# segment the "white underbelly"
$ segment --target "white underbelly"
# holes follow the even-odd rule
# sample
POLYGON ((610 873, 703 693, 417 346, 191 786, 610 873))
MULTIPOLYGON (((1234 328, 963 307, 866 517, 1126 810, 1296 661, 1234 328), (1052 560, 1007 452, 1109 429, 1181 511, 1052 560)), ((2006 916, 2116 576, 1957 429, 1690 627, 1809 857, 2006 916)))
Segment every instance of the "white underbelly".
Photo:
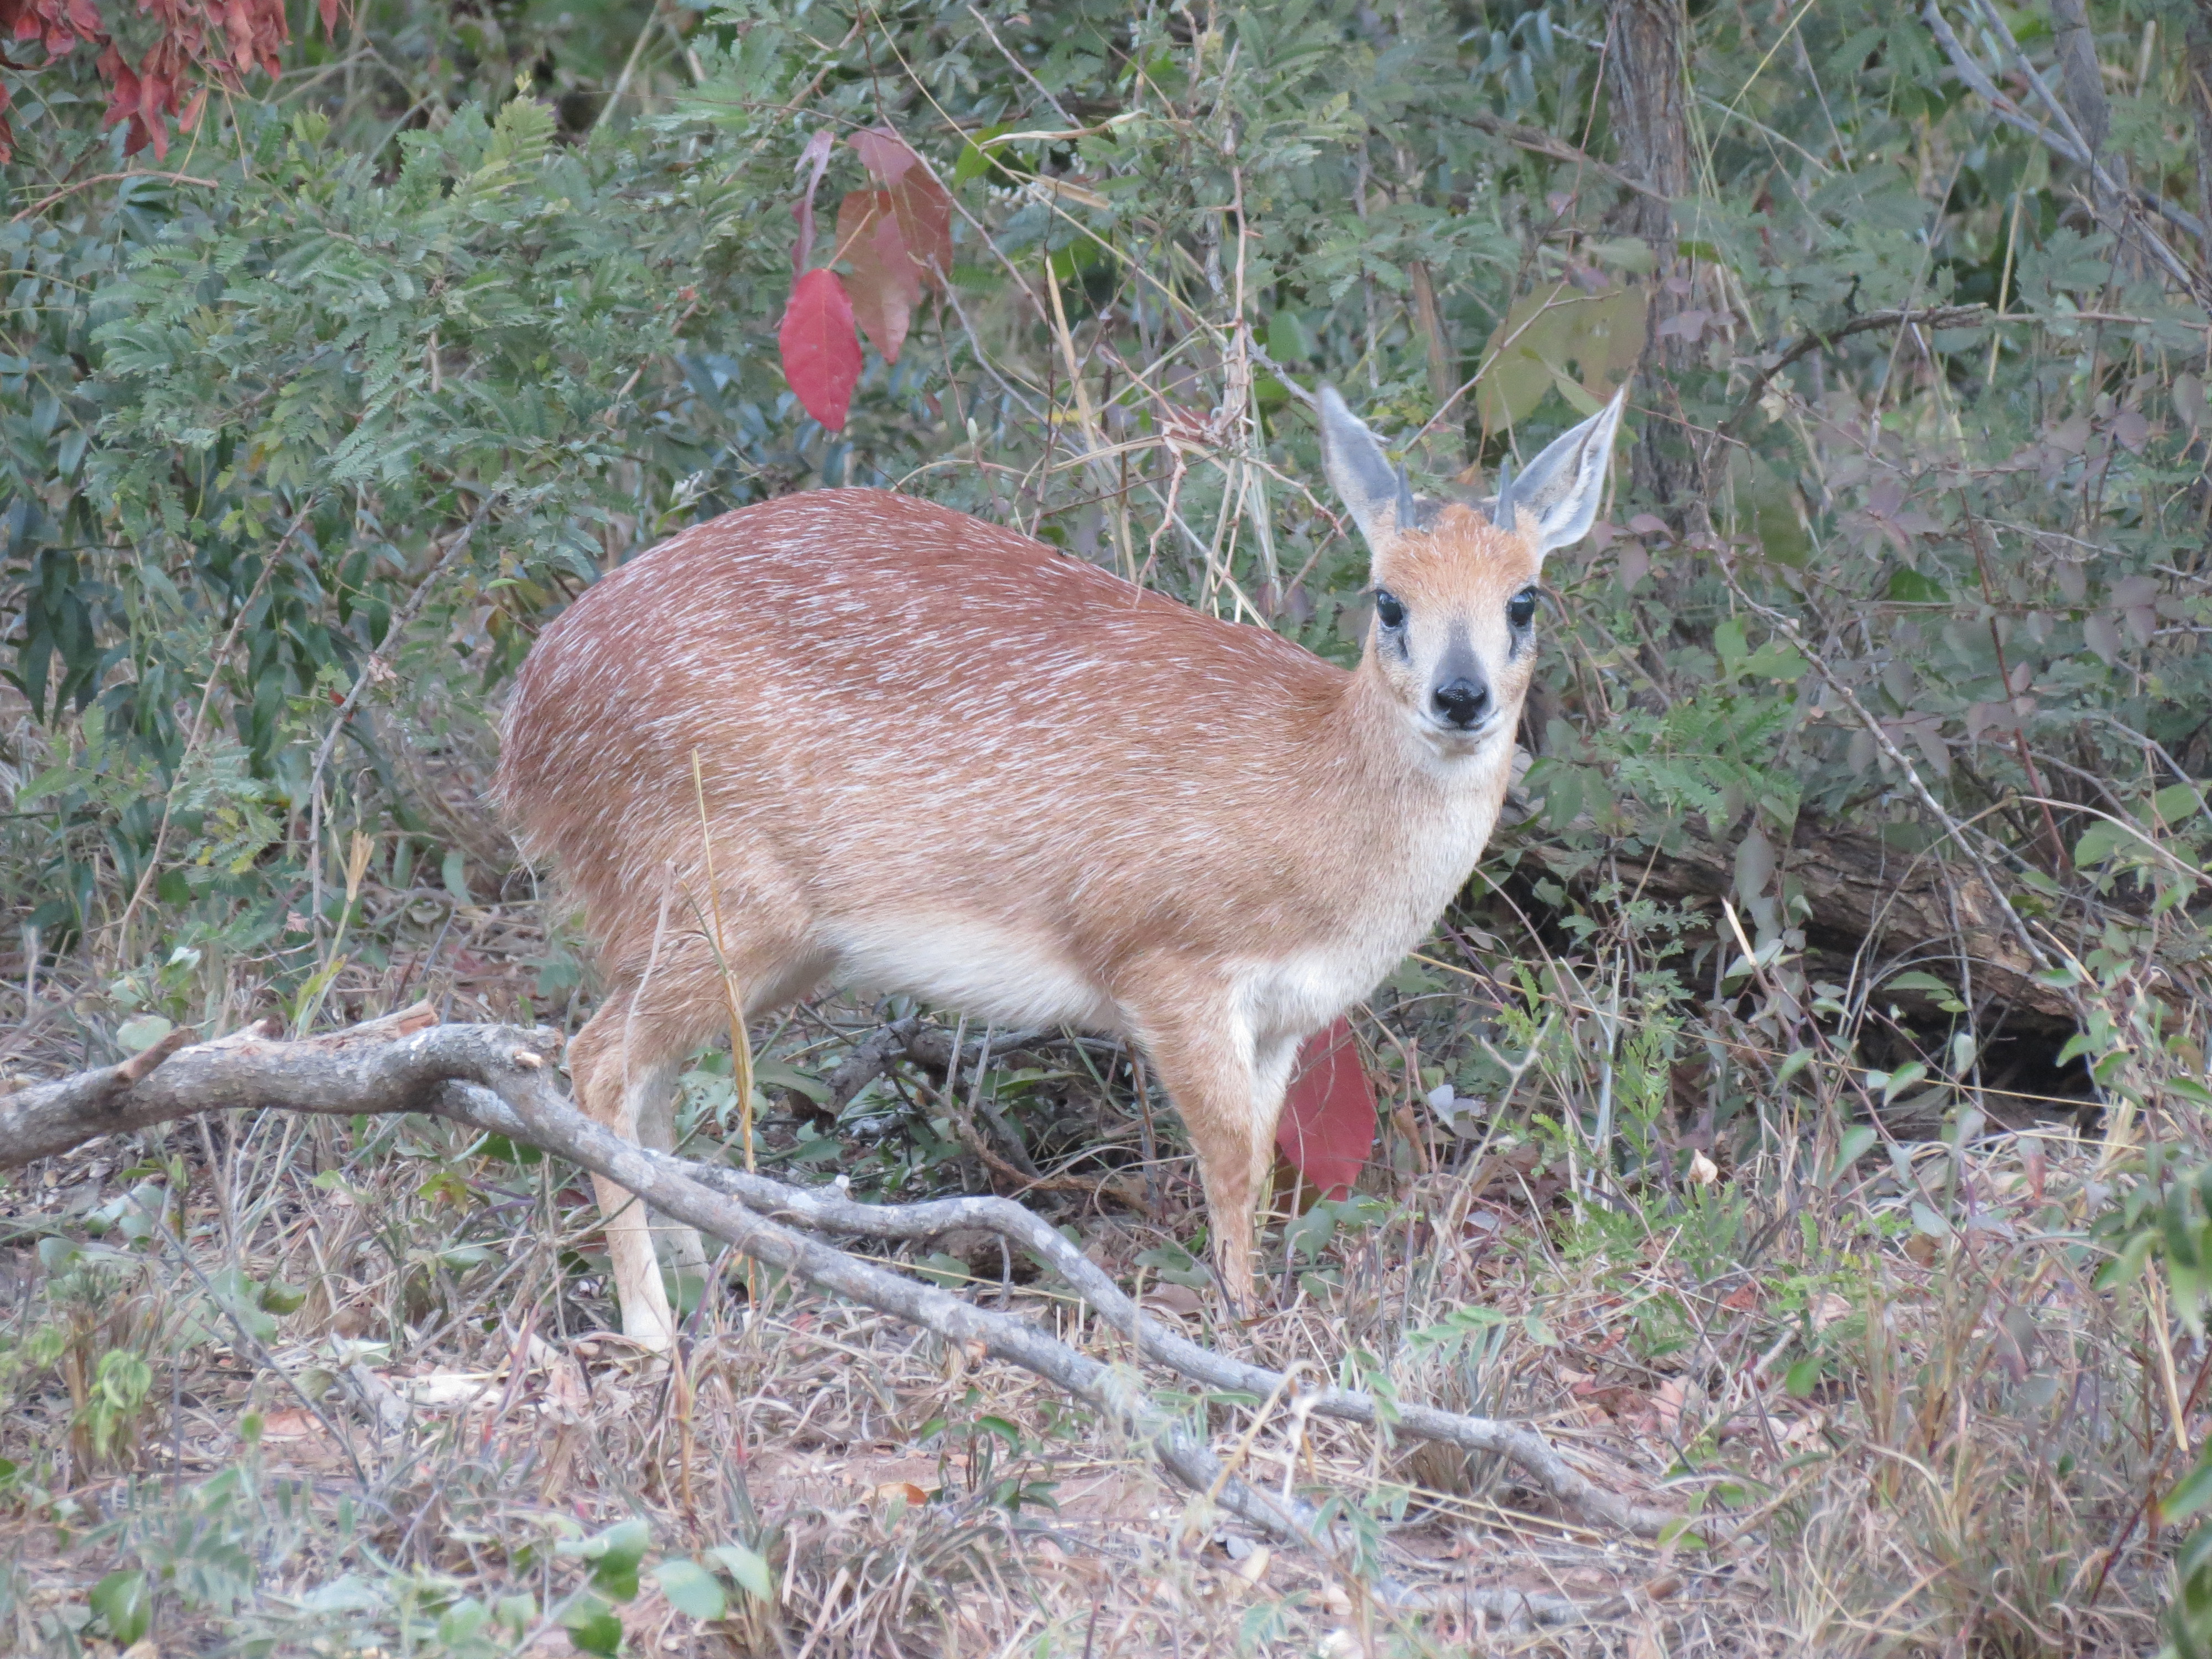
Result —
POLYGON ((1064 1023, 1095 1030, 1113 1030, 1118 1023, 1112 1003, 1094 980, 1034 935, 967 920, 920 915, 877 916, 834 925, 823 932, 823 943, 835 957, 834 979, 841 984, 887 993, 905 993, 976 1019, 1011 1025, 1049 1026, 1064 1023))

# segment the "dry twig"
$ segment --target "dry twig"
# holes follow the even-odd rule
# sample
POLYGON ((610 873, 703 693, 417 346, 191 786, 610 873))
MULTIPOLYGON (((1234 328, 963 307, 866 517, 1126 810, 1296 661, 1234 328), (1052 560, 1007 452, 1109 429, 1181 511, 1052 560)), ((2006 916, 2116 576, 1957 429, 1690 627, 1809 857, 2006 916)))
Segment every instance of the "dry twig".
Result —
MULTIPOLYGON (((557 1034, 499 1026, 440 1024, 426 1003, 334 1036, 280 1042, 255 1028, 213 1042, 173 1048, 169 1041, 125 1063, 30 1088, 0 1100, 0 1164, 17 1165, 103 1135, 216 1109, 269 1106, 326 1114, 429 1113, 537 1146, 619 1182, 659 1211, 830 1293, 926 1329, 973 1355, 1008 1360, 1097 1407, 1119 1432, 1144 1446, 1179 1483, 1267 1533, 1341 1561, 1344 1543, 1314 1505, 1271 1494, 1234 1477, 1177 1413, 1155 1400, 1134 1369, 1092 1359, 1016 1316, 994 1312, 808 1236, 823 1232, 915 1239, 965 1227, 986 1229, 1029 1249, 1121 1329, 1132 1334, 1141 1354, 1202 1385, 1267 1396, 1288 1386, 1283 1375, 1223 1356, 1145 1316, 1109 1278, 1032 1213, 1007 1200, 979 1197, 884 1207, 643 1150, 580 1116, 557 1091, 546 1056, 557 1034)), ((1388 1413, 1370 1395, 1333 1388, 1304 1397, 1304 1410, 1507 1458, 1554 1498, 1592 1522, 1649 1536, 1677 1522, 1675 1514, 1597 1487, 1526 1425, 1401 1403, 1388 1413)), ((1553 1623, 1585 1616, 1579 1606, 1559 1598, 1491 1591, 1498 1616, 1553 1623)), ((1422 1593, 1382 1580, 1371 1587, 1394 1606, 1420 1607, 1422 1593)))

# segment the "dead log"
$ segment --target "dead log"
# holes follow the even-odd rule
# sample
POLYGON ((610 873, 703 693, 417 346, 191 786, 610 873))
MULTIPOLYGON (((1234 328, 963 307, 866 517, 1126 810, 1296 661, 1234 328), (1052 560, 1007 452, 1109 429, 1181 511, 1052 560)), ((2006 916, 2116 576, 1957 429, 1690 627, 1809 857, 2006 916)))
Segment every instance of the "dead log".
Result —
MULTIPOLYGON (((1832 962, 1838 977, 1848 976, 1850 963, 1863 957, 1870 964, 1909 955, 1917 967, 1964 986, 1958 963, 1966 960, 1972 988, 2046 1021, 2071 1024, 2072 1012, 2063 993, 2034 979, 2035 966, 2008 926, 1996 892, 1981 875, 1930 851, 1913 854, 1890 846, 1876 835, 1802 817, 1780 860, 1782 876, 1797 884, 1811 907, 1805 930, 1809 951, 1832 962)), ((1619 873, 1630 890, 1674 902, 1719 900, 1734 893, 1735 849, 1684 825, 1665 837, 1658 849, 1620 862, 1619 873)))
MULTIPOLYGON (((262 1106, 337 1115, 424 1112, 540 1148, 617 1182, 660 1211, 828 1292, 912 1324, 967 1350, 1019 1365, 1097 1407, 1117 1431, 1141 1444, 1176 1481, 1272 1535, 1338 1559, 1340 1540, 1320 1510, 1239 1480, 1174 1411, 1152 1398, 1135 1365, 1109 1365, 1065 1345, 1023 1318, 978 1308, 952 1294, 831 1246, 809 1233, 924 1238, 955 1227, 986 1228, 1033 1253, 1129 1340, 1131 1356, 1208 1387, 1285 1398, 1297 1393, 1289 1376, 1218 1355, 1144 1315, 1109 1279, 1030 1212, 1006 1200, 975 1198, 885 1207, 641 1150, 575 1113, 555 1084, 555 1031, 440 1024, 426 1004, 341 1033, 286 1042, 255 1028, 198 1045, 172 1037, 125 1063, 30 1087, 0 1099, 0 1166, 15 1166, 95 1138, 209 1111, 262 1106)), ((1536 1487, 1591 1522, 1649 1537, 1680 1522, 1675 1511, 1638 1502, 1593 1483, 1527 1425, 1399 1403, 1390 1411, 1359 1392, 1328 1388, 1298 1395, 1310 1412, 1498 1455, 1516 1465, 1536 1487)), ((1586 1610, 1560 1598, 1475 1591, 1476 1601, 1502 1619, 1553 1623, 1587 1617, 1586 1610)), ((1426 1598, 1408 1588, 1382 1584, 1376 1592, 1410 1608, 1426 1598)), ((1470 1605, 1455 1587, 1449 1604, 1470 1605)))

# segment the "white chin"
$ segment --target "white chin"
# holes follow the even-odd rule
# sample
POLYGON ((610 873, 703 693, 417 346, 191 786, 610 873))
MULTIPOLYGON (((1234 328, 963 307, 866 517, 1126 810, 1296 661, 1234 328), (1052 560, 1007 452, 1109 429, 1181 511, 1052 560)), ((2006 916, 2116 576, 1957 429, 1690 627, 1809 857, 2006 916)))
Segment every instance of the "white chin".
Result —
POLYGON ((1492 719, 1475 727, 1464 729, 1441 726, 1425 720, 1419 726, 1421 734, 1439 755, 1449 758, 1462 758, 1474 756, 1487 744, 1498 728, 1498 722, 1492 719))

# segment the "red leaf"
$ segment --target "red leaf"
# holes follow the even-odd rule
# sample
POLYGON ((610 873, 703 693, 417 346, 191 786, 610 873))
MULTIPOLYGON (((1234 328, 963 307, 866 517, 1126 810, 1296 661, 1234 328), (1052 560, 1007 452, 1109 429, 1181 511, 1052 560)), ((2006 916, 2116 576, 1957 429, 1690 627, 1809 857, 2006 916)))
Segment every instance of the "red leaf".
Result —
MULTIPOLYGON (((139 108, 133 119, 133 136, 140 148, 150 139, 157 161, 166 160, 169 135, 164 112, 176 108, 175 89, 173 82, 141 67, 139 108)), ((126 143, 126 151, 133 147, 126 143)))
POLYGON ((890 128, 878 128, 854 134, 849 141, 858 152, 865 167, 883 186, 895 187, 905 173, 917 163, 918 157, 897 134, 890 128))
POLYGON ((925 283, 950 269, 951 200, 918 155, 891 128, 882 127, 852 135, 850 141, 870 174, 889 192, 904 244, 916 264, 920 281, 925 283))
POLYGON ((327 36, 334 40, 336 28, 340 13, 340 0, 320 0, 319 15, 327 36))
POLYGON ((856 319, 888 363, 896 363, 913 310, 921 300, 921 283, 892 210, 890 191, 861 191, 848 193, 840 204, 836 235, 838 255, 851 266, 847 285, 856 319))
MULTIPOLYGON (((132 118, 140 100, 137 73, 118 61, 112 69, 109 101, 104 118, 104 125, 111 127, 132 118)), ((114 53, 103 53, 102 64, 114 53)))
POLYGON ((1358 1176, 1375 1139, 1377 1119, 1373 1085, 1365 1073, 1348 1021, 1340 1018, 1302 1045, 1276 1134, 1276 1146, 1311 1188, 1325 1199, 1344 1196, 1358 1176))
POLYGON ((825 268, 805 272, 795 282, 778 335, 783 370, 793 390, 811 415, 831 431, 842 430, 863 363, 851 301, 836 275, 825 268))
POLYGON ((245 0, 229 0, 224 13, 224 24, 234 63, 240 73, 250 72, 254 66, 256 55, 254 20, 245 0))
POLYGON ((926 167, 916 166, 892 189, 891 195, 902 237, 924 282, 943 278, 949 273, 952 261, 951 198, 926 167))

